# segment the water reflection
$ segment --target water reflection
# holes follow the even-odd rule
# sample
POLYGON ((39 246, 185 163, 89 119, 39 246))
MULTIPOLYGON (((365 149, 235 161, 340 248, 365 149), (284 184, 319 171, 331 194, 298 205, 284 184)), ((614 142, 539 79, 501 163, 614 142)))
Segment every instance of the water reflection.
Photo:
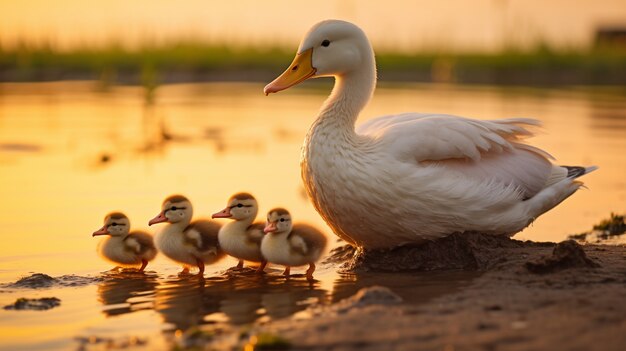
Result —
POLYGON ((98 300, 104 307, 102 311, 107 317, 153 308, 154 293, 155 289, 158 284, 156 276, 138 273, 122 272, 108 274, 103 282, 98 285, 98 300))
POLYGON ((328 269, 321 275, 322 281, 309 282, 304 276, 287 279, 275 272, 261 276, 246 271, 235 273, 231 270, 224 274, 208 278, 204 278, 191 275, 160 279, 155 276, 123 273, 110 275, 98 286, 99 301, 103 304, 103 313, 108 317, 117 316, 145 309, 154 309, 161 318, 167 338, 173 337, 173 332, 203 325, 214 324, 246 325, 256 322, 290 317, 312 305, 326 305, 350 297, 366 286, 380 285, 388 287, 410 304, 421 304, 438 297, 455 292, 468 286, 479 274, 475 272, 458 271, 429 273, 390 273, 340 274, 328 269), (324 281, 334 281, 332 285, 323 285, 324 281))

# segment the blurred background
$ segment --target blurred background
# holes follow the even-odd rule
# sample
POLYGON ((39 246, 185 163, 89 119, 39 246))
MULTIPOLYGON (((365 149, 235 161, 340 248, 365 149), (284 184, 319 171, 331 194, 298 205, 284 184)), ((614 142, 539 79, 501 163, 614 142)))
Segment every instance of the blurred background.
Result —
POLYGON ((183 193, 194 201, 197 215, 206 217, 223 207, 230 194, 246 190, 258 196, 262 212, 274 206, 287 206, 297 219, 313 223, 331 235, 306 198, 300 182, 299 155, 302 141, 333 81, 316 80, 266 98, 261 88, 289 65, 301 37, 315 22, 336 17, 358 23, 370 37, 376 52, 380 79, 378 92, 361 117, 361 121, 384 114, 410 111, 448 113, 484 119, 520 116, 542 119, 546 131, 531 142, 551 152, 561 164, 600 165, 600 170, 585 178, 590 190, 579 192, 516 237, 540 240, 561 240, 616 212, 626 211, 626 7, 623 0, 568 1, 510 0, 463 0, 449 1, 393 0, 364 2, 353 0, 319 0, 314 2, 272 1, 138 1, 25 0, 0 2, 0 199, 0 253, 8 275, 15 275, 24 266, 68 268, 67 254, 77 255, 92 268, 103 265, 93 252, 97 241, 90 236, 110 210, 126 211, 136 229, 147 229, 147 220, 158 213, 162 199, 173 193, 183 193), (50 265, 51 253, 58 256, 58 265, 50 265))
POLYGON ((92 79, 135 84, 140 81, 142 70, 157 70, 161 82, 244 80, 266 80, 289 59, 299 40, 312 24, 324 19, 338 18, 356 22, 367 32, 376 50, 382 78, 389 80, 503 84, 623 84, 626 80, 624 69, 626 38, 626 7, 623 0, 605 0, 572 2, 565 0, 467 0, 445 1, 405 0, 374 1, 366 4, 355 0, 322 0, 301 4, 280 0, 263 3, 251 0, 228 2, 192 0, 181 3, 166 0, 136 1, 25 0, 0 2, 0 41, 1 45, 0 80, 7 81, 56 80, 61 79, 92 79))

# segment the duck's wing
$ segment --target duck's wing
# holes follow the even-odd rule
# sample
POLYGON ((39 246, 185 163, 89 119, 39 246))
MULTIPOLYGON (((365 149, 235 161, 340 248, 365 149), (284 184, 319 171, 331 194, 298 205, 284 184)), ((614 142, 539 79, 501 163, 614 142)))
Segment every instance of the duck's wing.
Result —
POLYGON ((191 223, 184 231, 185 241, 187 244, 192 246, 197 250, 201 252, 209 251, 213 251, 217 252, 219 246, 218 241, 218 233, 221 225, 213 221, 203 220, 199 220, 191 223))
POLYGON ((564 173, 559 169, 555 169, 549 160, 553 158, 543 150, 524 143, 524 139, 534 135, 529 128, 541 125, 537 120, 522 118, 514 118, 498 120, 478 120, 449 115, 409 114, 379 117, 362 125, 357 129, 358 133, 372 137, 390 156, 405 162, 415 162, 422 165, 431 164, 460 172, 468 177, 480 180, 494 180, 517 188, 526 197, 532 196, 545 186, 552 173, 564 173))
POLYGON ((262 240, 264 236, 265 235, 263 229, 264 231, 265 224, 261 222, 255 222, 248 227, 246 232, 247 234, 247 239, 249 242, 260 246, 262 240))
POLYGON ((294 225, 291 232, 288 237, 289 244, 292 250, 304 256, 306 256, 318 250, 322 251, 325 249, 327 241, 326 236, 314 227, 308 225, 299 223, 294 225))
POLYGON ((127 247, 137 254, 141 254, 146 252, 146 251, 155 249, 153 238, 150 234, 143 232, 137 231, 132 232, 124 238, 124 242, 127 247))
POLYGON ((523 143, 524 139, 534 135, 528 128, 540 126, 540 122, 534 119, 522 118, 515 118, 496 120, 479 120, 449 115, 438 115, 409 113, 404 114, 379 117, 360 125, 356 133, 367 135, 376 139, 388 141, 389 151, 399 156, 408 156, 418 162, 454 159, 470 159, 477 162, 485 155, 489 153, 497 153, 518 148, 525 149, 536 153, 546 158, 552 157, 544 151, 523 143))

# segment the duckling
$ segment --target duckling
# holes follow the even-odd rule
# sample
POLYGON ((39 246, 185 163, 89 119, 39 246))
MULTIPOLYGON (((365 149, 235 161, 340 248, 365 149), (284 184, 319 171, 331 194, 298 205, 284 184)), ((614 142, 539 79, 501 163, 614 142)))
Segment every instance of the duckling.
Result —
POLYGON ((324 252, 327 244, 327 239, 325 235, 313 227, 305 224, 299 224, 293 225, 290 213, 286 209, 280 208, 275 208, 268 212, 267 221, 264 232, 268 234, 264 236, 261 246, 261 252, 268 262, 286 266, 283 274, 288 277, 290 274, 290 267, 309 264, 306 274, 307 280, 312 280, 315 269, 315 264, 324 252))
POLYGON ((258 214, 258 204, 255 198, 249 193, 238 193, 230 197, 227 207, 220 211, 212 215, 212 218, 230 218, 235 221, 228 223, 221 228, 218 235, 220 247, 228 254, 240 260, 236 268, 243 268, 243 260, 261 263, 256 273, 263 273, 266 263, 267 263, 261 253, 260 247, 264 234, 263 232, 264 224, 261 222, 252 223, 258 214))
POLYGON ((225 256, 218 243, 217 235, 221 226, 214 221, 202 220, 191 222, 193 214, 193 208, 191 202, 185 197, 181 195, 172 195, 164 200, 161 212, 154 218, 149 221, 149 225, 165 222, 169 224, 156 234, 155 239, 157 248, 172 260, 183 264, 183 273, 189 273, 189 266, 198 266, 200 276, 204 273, 205 265, 216 262, 225 256))
POLYGON ((155 258, 157 251, 151 235, 145 232, 137 231, 130 232, 130 222, 127 216, 119 212, 112 212, 105 216, 104 225, 98 230, 93 233, 92 237, 104 235, 109 235, 100 241, 98 248, 99 254, 111 261, 123 266, 128 266, 141 264, 139 271, 143 273, 149 261, 155 258))

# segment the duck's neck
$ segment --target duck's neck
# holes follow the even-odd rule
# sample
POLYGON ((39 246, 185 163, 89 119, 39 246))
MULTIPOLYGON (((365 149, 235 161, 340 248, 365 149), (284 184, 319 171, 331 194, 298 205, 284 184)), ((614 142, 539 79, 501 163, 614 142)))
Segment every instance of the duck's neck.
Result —
POLYGON ((354 128, 357 119, 362 109, 366 106, 372 95, 376 84, 376 71, 374 59, 373 56, 364 60, 358 69, 343 75, 335 77, 335 85, 330 95, 324 103, 319 114, 317 119, 312 128, 322 128, 334 131, 351 138, 355 135, 354 128))
POLYGON ((189 220, 180 220, 182 221, 171 223, 169 223, 168 231, 171 232, 183 232, 189 225, 191 221, 189 220))
POLYGON ((235 220, 225 225, 230 229, 236 231, 241 231, 245 232, 252 223, 253 223, 256 216, 252 216, 250 217, 245 219, 239 220, 235 220))

